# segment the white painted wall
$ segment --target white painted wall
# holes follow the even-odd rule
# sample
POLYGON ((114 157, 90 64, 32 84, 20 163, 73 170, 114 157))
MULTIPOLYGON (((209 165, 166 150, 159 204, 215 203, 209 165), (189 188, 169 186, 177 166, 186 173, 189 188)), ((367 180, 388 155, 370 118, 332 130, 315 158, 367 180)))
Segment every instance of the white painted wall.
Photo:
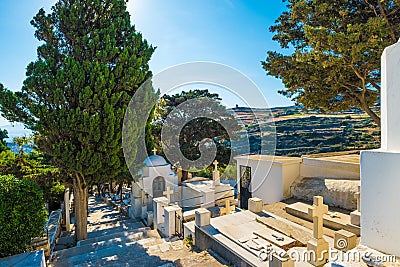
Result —
POLYGON ((282 165, 283 189, 282 187, 283 193, 283 198, 290 198, 291 196, 291 187, 294 182, 301 174, 300 173, 301 171, 300 166, 303 164, 300 162, 296 162, 288 164, 284 164, 282 165))
POLYGON ((290 196, 290 187, 295 180, 300 176, 300 170, 301 158, 289 157, 273 157, 265 155, 253 155, 249 156, 244 156, 234 157, 237 161, 238 185, 240 191, 240 166, 247 166, 251 167, 251 172, 252 180, 251 187, 252 197, 257 197, 263 200, 264 204, 274 203, 282 200, 290 196))
POLYGON ((361 155, 361 242, 362 244, 380 251, 400 256, 400 230, 399 226, 400 220, 400 214, 399 210, 400 204, 399 192, 400 186, 400 153, 394 153, 381 150, 376 150, 372 151, 363 151, 361 155))
POLYGON ((301 177, 318 178, 328 178, 349 179, 360 180, 360 166, 358 163, 342 162, 332 160, 328 160, 320 158, 310 158, 304 157, 300 169, 301 177))
MULTIPOLYGON (((143 177, 142 175, 143 183, 143 187, 146 193, 148 193, 152 198, 153 191, 152 187, 154 178, 158 177, 159 176, 163 177, 165 180, 165 188, 169 187, 175 191, 178 189, 178 178, 176 174, 171 170, 171 166, 169 165, 164 165, 166 166, 144 167, 143 170, 143 177), (149 174, 146 177, 145 174, 149 174)), ((175 201, 172 196, 170 201, 175 201)))

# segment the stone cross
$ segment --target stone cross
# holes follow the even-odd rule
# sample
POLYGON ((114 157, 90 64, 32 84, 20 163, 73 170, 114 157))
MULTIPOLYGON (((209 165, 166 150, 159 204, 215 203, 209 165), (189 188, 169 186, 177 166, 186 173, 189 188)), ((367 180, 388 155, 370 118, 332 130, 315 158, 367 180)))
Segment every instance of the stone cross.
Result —
POLYGON ((215 167, 214 171, 218 171, 217 167, 218 167, 219 162, 216 160, 215 159, 213 163, 215 167))
POLYGON ((314 196, 313 201, 313 206, 312 208, 308 208, 308 212, 309 216, 311 216, 313 220, 313 237, 316 239, 321 239, 323 235, 323 215, 327 213, 328 213, 328 206, 324 204, 323 203, 323 197, 321 196, 314 196))
POLYGON ((217 168, 218 166, 218 162, 216 159, 213 163, 215 167, 215 168, 212 175, 213 177, 213 189, 216 186, 220 185, 220 174, 217 168))
POLYGON ((167 197, 168 201, 168 204, 171 203, 171 195, 174 194, 174 191, 170 189, 170 187, 168 186, 166 191, 163 192, 163 195, 167 197))
POLYGON ((354 197, 356 198, 357 204, 357 211, 360 212, 360 186, 358 186, 358 192, 355 193, 354 197))
POLYGON ((235 210, 235 205, 230 206, 230 201, 231 200, 227 199, 225 201, 225 208, 220 208, 220 215, 227 215, 231 213, 231 211, 235 210))
POLYGON ((152 150, 154 155, 156 155, 157 151, 156 147, 155 149, 154 147, 153 150, 152 150))

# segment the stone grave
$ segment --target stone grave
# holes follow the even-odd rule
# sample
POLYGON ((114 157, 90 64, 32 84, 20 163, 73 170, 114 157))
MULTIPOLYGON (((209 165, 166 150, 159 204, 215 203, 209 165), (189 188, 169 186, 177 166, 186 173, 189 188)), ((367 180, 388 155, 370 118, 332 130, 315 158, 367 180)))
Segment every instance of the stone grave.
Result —
POLYGON ((310 263, 315 266, 321 266, 329 261, 329 245, 327 241, 323 237, 323 215, 328 213, 328 206, 323 203, 323 197, 319 196, 314 196, 313 207, 309 208, 308 213, 313 219, 313 237, 307 244, 307 250, 314 252, 315 257, 311 257, 310 263))

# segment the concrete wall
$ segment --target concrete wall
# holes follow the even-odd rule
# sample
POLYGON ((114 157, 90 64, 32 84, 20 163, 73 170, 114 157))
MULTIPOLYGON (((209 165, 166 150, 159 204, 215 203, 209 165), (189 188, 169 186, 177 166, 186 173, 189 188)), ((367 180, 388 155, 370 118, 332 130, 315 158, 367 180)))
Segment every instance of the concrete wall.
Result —
POLYGON ((357 163, 343 162, 331 160, 328 158, 311 158, 303 157, 302 162, 300 169, 300 177, 319 178, 328 178, 349 179, 360 180, 360 165, 357 163))
POLYGON ((361 154, 361 232, 361 244, 392 255, 400 256, 400 233, 399 229, 400 215, 399 211, 400 203, 399 193, 400 185, 400 152, 391 152, 380 150, 374 150, 372 151, 363 151, 361 154))
POLYGON ((283 193, 283 198, 287 198, 291 197, 291 187, 294 182, 300 175, 300 169, 301 163, 294 163, 290 164, 287 164, 283 166, 282 165, 283 185, 282 184, 283 188, 282 187, 283 193))

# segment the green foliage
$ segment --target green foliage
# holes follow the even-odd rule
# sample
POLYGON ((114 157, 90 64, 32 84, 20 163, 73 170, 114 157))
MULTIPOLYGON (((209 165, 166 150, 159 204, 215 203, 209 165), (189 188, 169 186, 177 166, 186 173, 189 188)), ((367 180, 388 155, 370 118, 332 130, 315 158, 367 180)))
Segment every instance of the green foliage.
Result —
POLYGON ((5 140, 7 137, 8 139, 8 134, 7 130, 1 130, 0 128, 0 152, 2 152, 9 149, 7 146, 7 144, 5 140))
MULTIPOLYGON (((122 128, 124 115, 130 100, 140 86, 152 76, 148 63, 154 50, 131 23, 125 0, 86 1, 82 0, 57 0, 49 15, 41 8, 31 23, 36 29, 35 36, 41 43, 37 50, 38 56, 37 60, 29 64, 26 73, 27 77, 21 91, 14 93, 0 85, 0 110, 7 119, 24 123, 26 127, 38 133, 37 143, 38 149, 51 156, 54 165, 72 177, 77 198, 82 198, 77 206, 79 210, 87 208, 86 202, 87 187, 92 184, 123 178, 127 179, 131 178, 127 169, 122 148, 122 128)), ((146 110, 156 95, 151 85, 146 87, 141 109, 146 110)), ((131 157, 136 157, 139 135, 132 134, 129 145, 131 157)), ((77 218, 77 236, 86 228, 86 217, 77 218)), ((146 121, 140 121, 134 126, 138 131, 146 126, 146 121)), ((85 216, 86 211, 81 211, 80 215, 85 216)), ((77 238, 86 238, 85 233, 77 238)))
POLYGON ((197 172, 193 171, 195 172, 195 176, 199 177, 212 178, 212 173, 213 169, 211 166, 207 168, 205 168, 197 172))
POLYGON ((61 182, 63 177, 60 172, 59 169, 49 164, 47 159, 40 153, 34 151, 29 154, 20 154, 16 155, 9 150, 0 153, 0 175, 11 175, 20 180, 30 180, 35 182, 40 185, 41 189, 43 190, 45 202, 49 204, 50 208, 59 206, 64 196, 59 192, 64 190, 64 186, 61 182))
POLYGON ((42 192, 40 188, 35 182, 27 180, 17 180, 11 175, 0 175, 0 257, 4 257, 24 252, 28 249, 31 238, 39 236, 44 229, 47 218, 47 214, 44 203, 42 192))
POLYGON ((28 136, 24 135, 23 137, 16 137, 13 139, 13 143, 17 144, 19 149, 18 153, 20 154, 23 154, 24 152, 24 146, 30 146, 32 147, 34 145, 33 140, 34 142, 34 137, 32 136, 28 136))
POLYGON ((183 241, 185 245, 186 246, 190 248, 193 247, 193 239, 192 235, 187 235, 189 236, 185 237, 183 241))
MULTIPOLYGON (((182 92, 174 95, 164 95, 159 102, 154 115, 155 121, 153 124, 153 134, 156 148, 161 150, 161 132, 162 126, 168 116, 169 125, 181 125, 183 120, 187 118, 194 118, 187 123, 181 130, 179 138, 179 144, 181 152, 188 160, 197 160, 201 155, 199 148, 199 143, 203 140, 208 138, 212 140, 217 147, 216 158, 224 168, 229 162, 233 154, 231 147, 230 138, 236 138, 237 131, 241 129, 237 121, 232 115, 227 113, 226 108, 220 102, 221 98, 215 93, 211 93, 206 89, 203 90, 197 89, 182 92), (190 100, 190 107, 180 112, 170 113, 178 106, 190 100), (204 111, 208 116, 197 118, 198 110, 204 111), (210 99, 205 107, 202 98, 210 99), (224 114, 216 118, 214 118, 216 114, 224 114), (225 128, 231 129, 229 134, 225 128)), ((210 172, 206 170, 200 174, 206 177, 210 177, 210 172)), ((169 140, 165 140, 164 146, 169 147, 169 140)), ((194 166, 181 166, 186 170, 194 166)))
POLYGON ((282 54, 270 50, 266 59, 262 64, 268 75, 274 76, 281 79, 285 85, 285 89, 281 93, 291 98, 308 109, 318 109, 324 111, 333 111, 344 110, 354 106, 361 108, 379 125, 380 119, 370 107, 377 102, 380 92, 380 56, 385 47, 396 42, 400 35, 399 1, 388 0, 376 1, 340 0, 336 1, 324 0, 287 0, 288 11, 283 12, 270 29, 275 34, 273 40, 278 41, 282 48, 289 48, 292 53, 282 54))
POLYGON ((221 177, 221 179, 226 180, 237 180, 237 166, 235 165, 228 165, 223 173, 221 177))
MULTIPOLYGON (((31 24, 36 28, 35 37, 44 43, 38 47, 38 59, 27 66, 27 77, 21 92, 14 93, 4 88, 0 91, 1 110, 5 117, 13 121, 22 122, 29 128, 41 134, 38 144, 39 149, 54 157, 55 165, 69 173, 79 173, 88 178, 112 178, 126 172, 121 145, 121 129, 125 110, 136 89, 146 80, 151 77, 148 62, 154 50, 142 37, 131 24, 124 0, 93 1, 89 2, 85 1, 60 0, 54 5, 49 15, 42 8, 33 19, 31 24)), ((147 97, 154 97, 154 91, 150 90, 147 97)))

